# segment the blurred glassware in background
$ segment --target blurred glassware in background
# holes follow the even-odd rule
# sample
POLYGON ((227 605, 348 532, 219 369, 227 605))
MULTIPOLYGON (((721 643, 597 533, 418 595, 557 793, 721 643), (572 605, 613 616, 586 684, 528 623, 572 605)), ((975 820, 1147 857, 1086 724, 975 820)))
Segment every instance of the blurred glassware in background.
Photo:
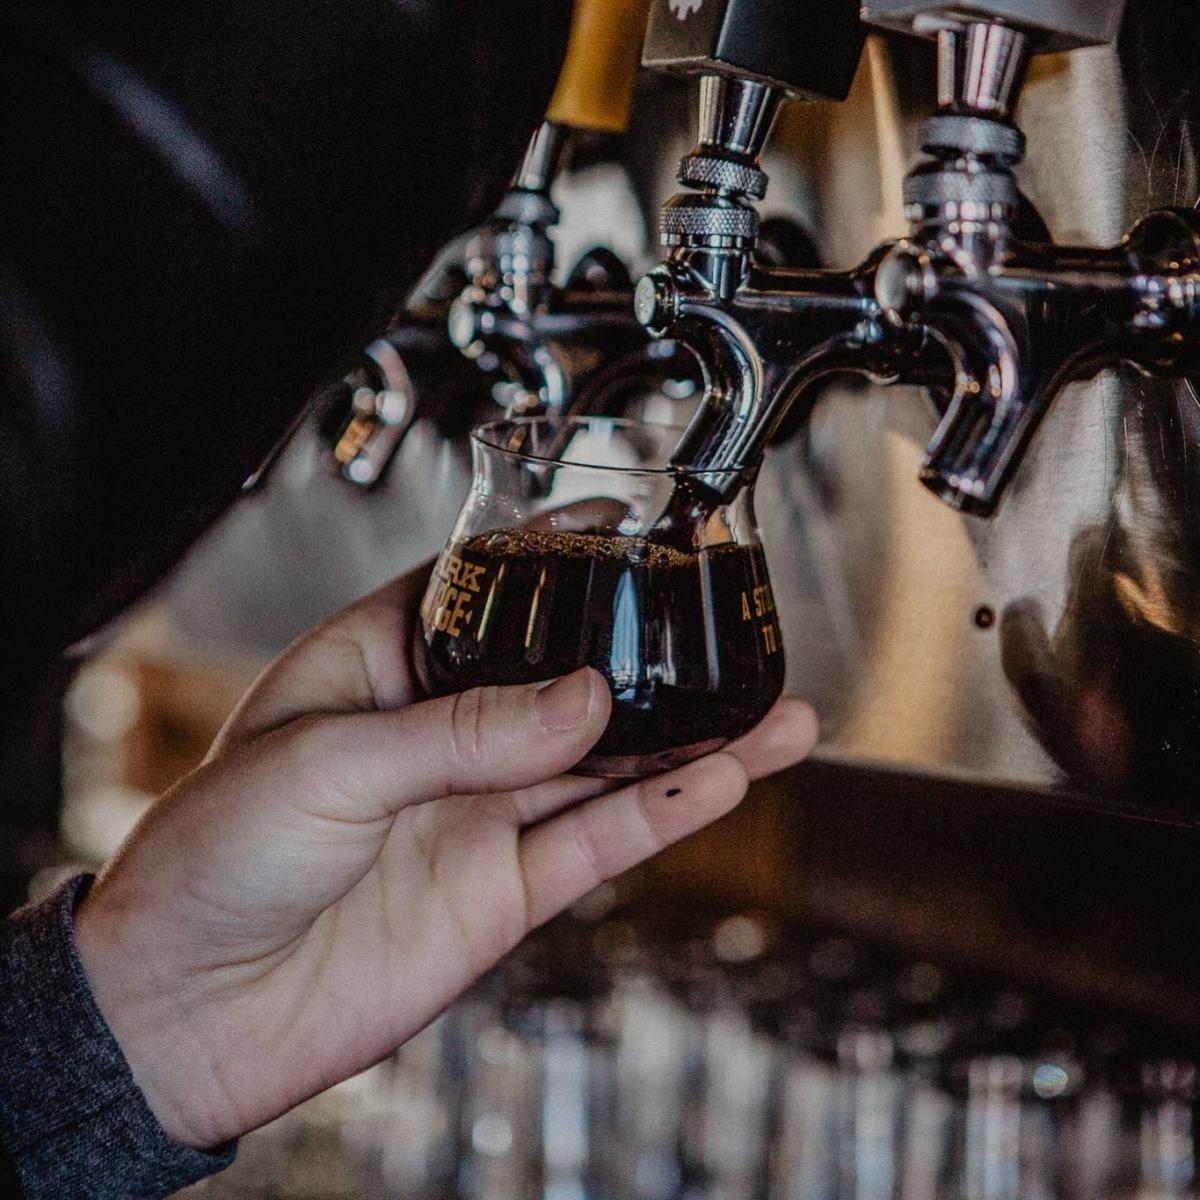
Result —
POLYGON ((1071 1010, 999 982, 955 973, 828 930, 786 929, 758 913, 702 914, 693 909, 675 914, 636 908, 568 915, 533 936, 443 1017, 386 1061, 247 1138, 231 1170, 193 1190, 211 1199, 360 1197, 433 1200, 1108 1200, 1180 1200, 1195 1196, 1196 1066, 1098 1014, 1071 1010))

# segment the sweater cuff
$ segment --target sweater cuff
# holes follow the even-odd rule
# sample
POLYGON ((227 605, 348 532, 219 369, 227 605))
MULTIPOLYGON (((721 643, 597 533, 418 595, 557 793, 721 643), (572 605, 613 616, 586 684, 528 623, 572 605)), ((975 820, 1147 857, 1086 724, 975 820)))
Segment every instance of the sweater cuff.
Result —
POLYGON ((73 916, 93 877, 81 875, 74 878, 45 900, 17 911, 0 928, 0 1144, 14 1165, 27 1199, 140 1200, 164 1196, 227 1166, 234 1159, 236 1141, 208 1151, 197 1151, 174 1142, 158 1123, 134 1081, 125 1057, 95 1004, 73 938, 73 916))

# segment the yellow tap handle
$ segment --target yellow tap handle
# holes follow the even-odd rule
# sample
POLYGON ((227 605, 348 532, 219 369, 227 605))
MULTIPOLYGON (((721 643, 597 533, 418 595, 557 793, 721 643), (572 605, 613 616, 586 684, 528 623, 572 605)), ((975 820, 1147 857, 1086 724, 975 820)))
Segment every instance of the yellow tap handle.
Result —
POLYGON ((564 65, 547 113, 548 121, 583 129, 619 132, 627 125, 650 0, 577 0, 564 65))

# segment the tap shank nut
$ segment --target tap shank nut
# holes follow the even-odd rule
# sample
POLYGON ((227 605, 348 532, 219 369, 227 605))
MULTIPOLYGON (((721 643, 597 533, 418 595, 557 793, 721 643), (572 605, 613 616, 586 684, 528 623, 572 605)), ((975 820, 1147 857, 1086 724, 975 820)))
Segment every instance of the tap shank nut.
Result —
POLYGON ((927 258, 909 246, 899 244, 883 258, 876 271, 874 286, 876 300, 887 318, 894 324, 902 324, 920 311, 921 306, 937 292, 937 279, 927 258))
POLYGON ((677 290, 672 280, 664 273, 657 271, 646 275, 637 284, 634 296, 634 310, 638 322, 655 336, 662 336, 674 321, 677 315, 677 290))

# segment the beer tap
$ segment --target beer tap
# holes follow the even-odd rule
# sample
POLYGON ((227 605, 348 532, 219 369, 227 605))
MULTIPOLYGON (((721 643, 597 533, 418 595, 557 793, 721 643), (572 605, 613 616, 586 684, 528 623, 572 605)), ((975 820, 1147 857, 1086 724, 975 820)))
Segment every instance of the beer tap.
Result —
MULTIPOLYGON (((1141 219, 1118 247, 1074 248, 1021 239, 1021 200, 1012 168, 1022 159, 1023 137, 1010 118, 1030 53, 1099 42, 1115 33, 1124 0, 1081 5, 1073 0, 1002 0, 956 5, 866 0, 866 19, 937 37, 939 106, 922 131, 927 158, 907 175, 904 193, 912 231, 900 242, 881 245, 856 269, 835 272, 771 269, 754 262, 755 210, 768 182, 757 160, 783 94, 838 95, 815 86, 803 49, 776 75, 752 60, 721 53, 739 5, 733 0, 708 15, 719 32, 700 49, 673 59, 659 43, 677 34, 660 8, 652 13, 644 59, 648 65, 702 71, 699 141, 677 175, 689 191, 672 198, 662 212, 662 234, 669 256, 637 285, 637 315, 653 334, 673 336, 701 361, 705 398, 676 451, 675 462, 696 470, 717 494, 737 484, 730 468, 754 463, 788 410, 812 400, 815 383, 832 372, 854 371, 877 380, 927 385, 941 417, 922 468, 921 480, 947 503, 977 515, 991 515, 1051 400, 1063 385, 1124 361, 1154 374, 1183 375, 1200 368, 1200 217, 1191 211, 1161 210, 1141 219), (980 19, 955 16, 964 7, 980 19)), ((862 36, 849 28, 811 40, 825 59, 841 63, 848 86, 862 36)), ((768 25, 772 4, 751 4, 768 25)), ((805 15, 785 6, 797 25, 805 28, 805 15)))
POLYGON ((1018 233, 1019 190, 1012 170, 1022 158, 1024 139, 1011 116, 1030 53, 1092 44, 1114 36, 1124 1, 1001 0, 950 6, 866 0, 865 18, 937 38, 938 108, 921 133, 927 159, 910 172, 904 185, 910 235, 887 251, 875 274, 875 298, 893 327, 921 333, 944 348, 953 370, 940 391, 949 398, 921 469, 921 480, 951 506, 985 517, 994 510, 1052 400, 1064 385, 1126 362, 1150 374, 1178 376, 1200 369, 1200 216, 1189 210, 1159 210, 1140 219, 1116 247, 1099 249, 1026 241, 1018 233))
POLYGON ((478 419, 478 397, 490 395, 512 415, 548 408, 604 413, 663 379, 693 376, 693 366, 668 343, 651 341, 633 316, 631 277, 623 263, 604 247, 591 250, 574 267, 564 285, 555 282, 556 257, 551 232, 560 215, 549 194, 578 137, 620 132, 628 122, 647 0, 581 0, 576 4, 566 59, 545 120, 533 134, 505 197, 485 224, 446 248, 386 335, 368 346, 358 367, 315 401, 331 467, 349 482, 363 488, 378 486, 418 413, 430 417, 445 436, 460 436, 478 419))
POLYGON ((635 295, 636 316, 656 336, 672 336, 698 359, 705 384, 704 398, 673 456, 719 499, 738 486, 735 468, 754 463, 791 406, 815 395, 814 384, 831 373, 851 368, 884 379, 896 379, 911 357, 911 331, 884 320, 872 282, 879 255, 853 271, 831 271, 765 266, 755 256, 760 220, 754 204, 765 196, 768 180, 759 160, 779 106, 786 99, 844 99, 860 58, 865 33, 854 3, 824 0, 724 0, 699 6, 656 0, 649 22, 642 64, 656 69, 699 75, 699 134, 694 149, 680 161, 677 177, 686 190, 671 198, 661 212, 661 235, 668 257, 639 282, 635 295))
POLYGON ((646 8, 646 0, 581 0, 577 4, 566 61, 544 125, 533 136, 523 162, 495 216, 472 237, 465 252, 469 282, 450 308, 449 338, 462 353, 501 378, 494 392, 511 415, 548 410, 584 412, 610 411, 618 397, 632 394, 648 380, 693 372, 689 360, 674 360, 674 346, 651 343, 632 313, 632 281, 624 264, 607 250, 592 251, 577 264, 563 286, 554 282, 555 248, 549 232, 560 216, 549 194, 552 183, 580 132, 619 133, 627 123, 646 8))
POLYGON ((469 281, 449 309, 448 338, 461 353, 497 380, 492 392, 511 416, 547 410, 606 411, 615 393, 632 393, 637 378, 664 374, 674 348, 650 343, 632 313, 632 282, 624 264, 608 251, 594 250, 583 257, 562 286, 553 280, 557 257, 550 231, 560 216, 548 193, 556 173, 569 152, 572 129, 548 119, 534 136, 512 186, 491 220, 471 237, 465 253, 469 281))

